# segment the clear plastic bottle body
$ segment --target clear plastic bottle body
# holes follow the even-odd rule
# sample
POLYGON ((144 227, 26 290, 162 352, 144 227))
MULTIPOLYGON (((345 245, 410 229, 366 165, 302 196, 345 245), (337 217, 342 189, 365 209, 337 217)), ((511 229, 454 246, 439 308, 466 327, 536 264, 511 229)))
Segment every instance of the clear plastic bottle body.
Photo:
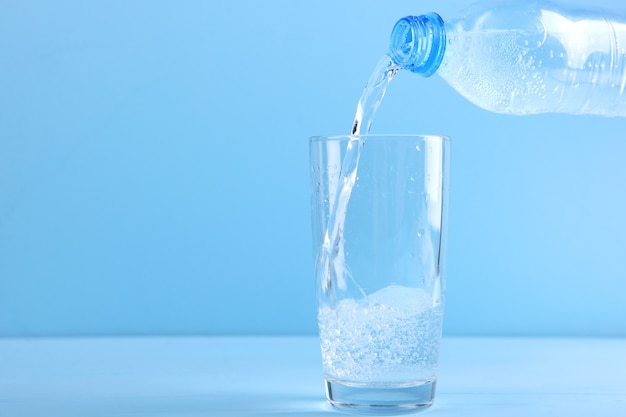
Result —
MULTIPOLYGON (((581 10, 567 11, 553 3, 509 1, 496 3, 490 6, 475 6, 458 18, 444 21, 445 45, 436 73, 471 102, 493 112, 523 115, 550 112, 612 116, 626 116, 626 17, 581 10)), ((431 36, 435 44, 442 36, 431 36)), ((430 49, 436 51, 442 48, 433 45, 430 49)))

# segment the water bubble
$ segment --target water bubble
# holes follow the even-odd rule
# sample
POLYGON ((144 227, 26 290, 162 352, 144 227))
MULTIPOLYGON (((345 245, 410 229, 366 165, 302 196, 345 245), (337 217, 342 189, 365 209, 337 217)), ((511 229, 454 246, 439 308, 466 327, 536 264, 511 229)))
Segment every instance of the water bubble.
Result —
POLYGON ((425 230, 421 229, 419 231, 418 229, 417 236, 419 238, 421 238, 423 236, 424 232, 424 231, 425 230))
POLYGON ((415 182, 415 178, 413 176, 409 176, 411 177, 409 178, 411 182, 415 182))
POLYGON ((417 151, 420 151, 421 150, 419 146, 420 145, 416 145, 415 147, 417 151))

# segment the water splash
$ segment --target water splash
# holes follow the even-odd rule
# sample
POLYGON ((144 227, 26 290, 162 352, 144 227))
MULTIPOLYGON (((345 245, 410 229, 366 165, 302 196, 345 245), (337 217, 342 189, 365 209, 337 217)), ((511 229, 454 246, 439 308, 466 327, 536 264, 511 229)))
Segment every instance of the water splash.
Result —
POLYGON ((331 295, 331 303, 335 303, 332 297, 337 288, 344 291, 348 289, 348 281, 353 284, 363 297, 367 297, 365 293, 352 276, 345 262, 345 255, 343 247, 343 234, 347 209, 351 194, 357 178, 358 163, 365 140, 360 135, 369 133, 375 115, 382 101, 388 86, 399 68, 393 62, 389 56, 385 55, 379 61, 372 73, 363 91, 358 103, 350 138, 343 158, 338 185, 339 189, 331 203, 329 218, 320 254, 318 265, 322 290, 326 294, 331 295))

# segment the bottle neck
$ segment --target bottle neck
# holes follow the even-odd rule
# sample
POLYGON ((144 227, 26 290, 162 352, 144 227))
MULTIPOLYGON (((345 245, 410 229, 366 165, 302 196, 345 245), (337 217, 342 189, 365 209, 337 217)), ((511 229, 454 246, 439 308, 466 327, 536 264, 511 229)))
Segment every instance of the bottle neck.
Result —
POLYGON ((418 16, 408 16, 399 20, 392 29, 389 54, 391 58, 400 68, 409 70, 427 77, 435 73, 439 67, 444 55, 446 44, 446 34, 442 18, 436 12, 418 16))

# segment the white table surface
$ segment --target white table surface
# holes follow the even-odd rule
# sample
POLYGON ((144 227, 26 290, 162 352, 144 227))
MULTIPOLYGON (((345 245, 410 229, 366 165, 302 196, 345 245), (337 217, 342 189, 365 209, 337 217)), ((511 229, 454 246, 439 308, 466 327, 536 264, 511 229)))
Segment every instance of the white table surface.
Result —
MULTIPOLYGON (((0 339, 0 417, 49 417, 142 416, 174 417, 203 416, 313 416, 348 415, 335 410, 325 402, 318 340, 314 337, 185 337, 141 338, 116 338, 0 339)), ((626 339, 466 338, 444 338, 442 349, 437 396, 432 408, 416 415, 432 417, 599 416, 626 417, 626 339)))

